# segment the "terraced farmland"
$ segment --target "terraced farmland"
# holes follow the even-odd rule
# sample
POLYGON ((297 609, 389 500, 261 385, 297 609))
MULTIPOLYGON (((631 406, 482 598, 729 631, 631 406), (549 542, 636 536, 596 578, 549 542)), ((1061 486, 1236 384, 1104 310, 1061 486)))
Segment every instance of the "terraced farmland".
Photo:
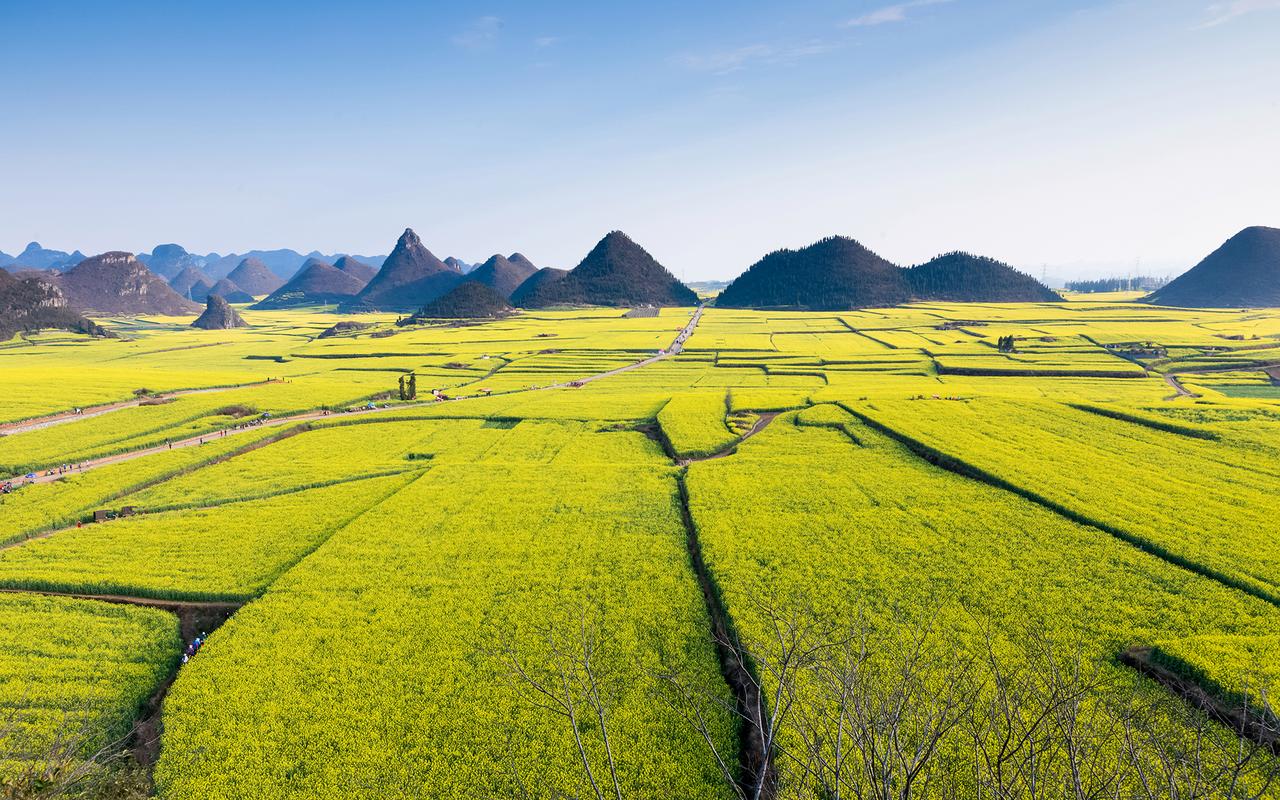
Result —
POLYGON ((242 311, 250 328, 203 333, 164 318, 107 320, 120 340, 40 335, 1 346, 0 549, 1 778, 20 789, 127 773, 164 799, 387 797, 831 798, 893 797, 1280 797, 1270 696, 1278 676, 1280 549, 1273 511, 1280 488, 1280 406, 1266 368, 1280 312, 1167 310, 1109 299, 1058 304, 928 304, 840 313, 665 309, 650 317, 613 309, 532 312, 470 325, 396 326, 389 316, 364 316, 370 327, 321 340, 334 315, 307 311, 242 311), (413 374, 418 396, 401 398, 400 377, 413 374), (682 352, 667 349, 690 328, 682 352))

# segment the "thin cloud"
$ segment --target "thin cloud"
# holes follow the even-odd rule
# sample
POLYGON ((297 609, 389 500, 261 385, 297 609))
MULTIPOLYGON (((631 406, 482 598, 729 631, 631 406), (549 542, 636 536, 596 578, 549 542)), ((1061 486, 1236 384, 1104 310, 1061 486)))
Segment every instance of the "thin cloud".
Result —
POLYGON ((473 21, 462 31, 455 35, 452 39, 453 44, 460 48, 468 50, 484 50, 493 46, 503 26, 502 18, 490 15, 481 17, 473 21))
POLYGON ((536 48, 543 49, 555 46, 563 41, 563 37, 555 36, 542 36, 534 39, 534 44, 536 48))
POLYGON ((790 64, 802 59, 824 54, 837 48, 836 44, 819 40, 812 40, 804 43, 781 45, 759 43, 732 49, 702 53, 689 53, 674 57, 674 62, 690 70, 721 75, 739 71, 755 64, 780 65, 790 64))
POLYGON ((1259 11, 1280 9, 1280 0, 1229 0, 1225 2, 1212 3, 1206 10, 1207 20, 1198 27, 1203 28, 1214 27, 1251 13, 1259 11))
POLYGON ((916 8, 942 4, 951 2, 954 0, 909 0, 909 1, 883 7, 846 21, 841 26, 846 27, 869 27, 892 23, 902 22, 906 20, 910 11, 916 8))

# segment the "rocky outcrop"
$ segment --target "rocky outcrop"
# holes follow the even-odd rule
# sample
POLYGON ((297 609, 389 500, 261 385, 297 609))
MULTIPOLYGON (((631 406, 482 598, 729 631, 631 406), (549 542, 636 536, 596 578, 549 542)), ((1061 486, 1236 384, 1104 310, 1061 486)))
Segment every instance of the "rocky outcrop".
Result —
POLYGON ((224 330, 249 326, 224 298, 215 294, 210 294, 207 299, 205 311, 192 323, 192 327, 208 330, 224 330))
POLYGON ((51 280, 65 295, 69 306, 82 311, 109 314, 184 315, 199 312, 200 306, 180 296, 159 276, 153 273, 130 253, 113 251, 88 258, 65 272, 52 276, 51 280))

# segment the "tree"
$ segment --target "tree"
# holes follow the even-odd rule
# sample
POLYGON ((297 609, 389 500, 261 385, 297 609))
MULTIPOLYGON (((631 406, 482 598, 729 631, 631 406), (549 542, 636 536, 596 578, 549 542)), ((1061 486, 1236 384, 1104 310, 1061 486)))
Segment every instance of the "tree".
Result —
MULTIPOLYGON (((996 631, 973 619, 964 636, 919 620, 945 619, 941 613, 883 614, 874 625, 864 616, 832 624, 803 605, 758 598, 751 605, 759 637, 723 636, 722 671, 731 676, 736 661, 749 684, 729 707, 664 657, 660 694, 702 738, 728 786, 739 800, 774 798, 781 787, 789 798, 824 800, 909 800, 916 798, 999 800, 1248 800, 1273 796, 1280 779, 1280 723, 1264 689, 1253 692, 1255 707, 1242 716, 1251 722, 1228 728, 1194 705, 1109 660, 1087 656, 1084 645, 1035 627, 996 631), (725 752, 710 721, 727 710, 737 716, 742 731, 737 752, 725 752)), ((609 745, 607 704, 596 667, 609 644, 595 621, 581 615, 575 628, 548 633, 551 658, 535 668, 511 658, 515 674, 573 729, 583 771, 598 800, 624 800, 616 778, 617 755, 609 745), (577 732, 577 719, 585 713, 599 723, 608 770, 590 757, 577 732)))
POLYGON ((503 658, 517 688, 529 690, 521 693, 528 702, 562 719, 571 733, 581 771, 596 800, 623 800, 609 728, 609 713, 612 699, 607 672, 601 662, 601 652, 608 649, 608 642, 599 612, 585 608, 543 625, 539 630, 541 656, 535 660, 509 637, 502 641, 503 658), (597 724, 603 751, 603 764, 584 739, 584 720, 590 720, 597 724))

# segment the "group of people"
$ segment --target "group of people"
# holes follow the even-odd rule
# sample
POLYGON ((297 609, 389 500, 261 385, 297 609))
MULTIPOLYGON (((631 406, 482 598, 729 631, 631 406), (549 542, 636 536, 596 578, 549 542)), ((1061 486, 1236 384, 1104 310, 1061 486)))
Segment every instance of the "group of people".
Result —
POLYGON ((46 476, 61 475, 68 474, 74 471, 82 471, 84 467, 83 463, 78 463, 76 464, 64 464, 51 469, 46 472, 46 476))
POLYGON ((182 656, 181 663, 185 665, 193 656, 199 652, 205 641, 206 634, 202 632, 201 635, 197 636, 192 642, 188 644, 182 656))

